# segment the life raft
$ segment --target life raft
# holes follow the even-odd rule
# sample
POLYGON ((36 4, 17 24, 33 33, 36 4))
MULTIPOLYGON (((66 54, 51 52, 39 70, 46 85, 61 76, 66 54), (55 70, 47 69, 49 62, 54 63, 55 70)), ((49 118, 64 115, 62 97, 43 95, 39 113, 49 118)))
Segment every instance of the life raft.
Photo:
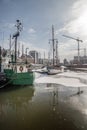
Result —
POLYGON ((19 69, 22 73, 23 70, 23 66, 20 66, 19 69))

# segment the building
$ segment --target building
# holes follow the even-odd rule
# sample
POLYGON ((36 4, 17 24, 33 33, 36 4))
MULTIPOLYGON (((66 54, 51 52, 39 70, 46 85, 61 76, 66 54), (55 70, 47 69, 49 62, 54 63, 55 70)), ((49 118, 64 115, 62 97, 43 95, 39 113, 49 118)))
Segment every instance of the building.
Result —
POLYGON ((34 63, 37 64, 38 64, 39 60, 38 56, 39 58, 39 56, 38 52, 34 50, 30 51, 29 53, 34 59, 34 63))
MULTIPOLYGON (((21 57, 22 62, 33 63, 34 63, 34 58, 30 55, 25 56, 27 55, 25 54, 24 53, 21 57)), ((19 59, 20 61, 20 58, 19 59)))
POLYGON ((68 63, 67 59, 64 59, 63 62, 65 66, 69 65, 69 61, 68 63))
MULTIPOLYGON (((79 63, 82 64, 87 64, 87 56, 80 56, 79 59, 79 63)), ((74 56, 73 63, 74 64, 78 64, 78 56, 74 56)))

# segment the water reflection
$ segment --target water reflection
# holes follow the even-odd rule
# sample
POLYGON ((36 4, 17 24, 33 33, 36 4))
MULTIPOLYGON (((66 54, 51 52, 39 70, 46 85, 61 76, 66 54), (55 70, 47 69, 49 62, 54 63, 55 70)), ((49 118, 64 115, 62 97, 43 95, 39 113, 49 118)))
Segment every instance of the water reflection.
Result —
MULTIPOLYGON (((58 104, 58 87, 55 85, 51 85, 53 88, 52 95, 51 96, 52 100, 51 104, 53 108, 52 107, 53 111, 55 111, 58 104)), ((48 85, 47 86, 48 88, 48 85)))
POLYGON ((0 130, 6 130, 7 128, 10 130, 27 130, 25 129, 32 130, 59 130, 57 129, 66 130, 64 129, 71 130, 80 130, 82 129, 87 130, 87 101, 87 89, 85 88, 74 88, 66 87, 55 84, 35 84, 35 86, 27 87, 23 87, 19 89, 14 89, 10 91, 0 92, 0 130), (80 94, 80 96, 77 94, 76 93, 80 91, 84 91, 84 93, 80 94))
POLYGON ((9 123, 9 120, 14 120, 14 122, 16 118, 22 117, 22 119, 25 117, 23 117, 28 108, 29 105, 31 100, 32 100, 32 98, 34 95, 34 87, 24 87, 26 88, 14 89, 12 90, 14 91, 8 91, 0 93, 0 123, 4 123, 5 122, 6 124, 9 123), (7 122, 5 121, 8 120, 7 122))
POLYGON ((53 110, 55 111, 55 108, 58 103, 58 88, 56 88, 56 91, 54 88, 53 95, 53 106, 54 106, 53 110))
MULTIPOLYGON (((55 84, 51 84, 51 85, 53 88, 52 94, 53 100, 52 104, 53 106, 53 111, 56 112, 56 116, 57 114, 61 116, 59 117, 62 118, 62 116, 64 120, 72 121, 73 120, 75 121, 73 125, 75 125, 76 128, 73 129, 79 128, 77 129, 86 129, 87 127, 86 123, 87 119, 87 103, 85 98, 87 98, 87 88, 80 87, 76 88, 68 88, 63 86, 59 86, 55 84), (84 123, 81 121, 84 120, 84 123), (84 91, 84 95, 83 93, 84 91), (79 125, 78 123, 79 121, 79 125)), ((50 87, 48 84, 47 87, 49 86, 50 87)))
POLYGON ((78 87, 77 90, 77 92, 69 96, 74 96, 79 95, 80 97, 80 93, 81 95, 84 91, 80 89, 82 88, 78 87))

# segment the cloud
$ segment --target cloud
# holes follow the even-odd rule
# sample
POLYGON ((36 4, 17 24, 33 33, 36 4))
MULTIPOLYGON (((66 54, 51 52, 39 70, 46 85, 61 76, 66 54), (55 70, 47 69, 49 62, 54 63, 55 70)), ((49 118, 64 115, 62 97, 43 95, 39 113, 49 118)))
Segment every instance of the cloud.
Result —
POLYGON ((15 25, 14 23, 1 23, 0 28, 0 30, 7 29, 12 29, 16 26, 15 25))
POLYGON ((70 38, 69 40, 65 42, 64 40, 64 42, 60 42, 58 46, 58 49, 59 57, 62 61, 65 57, 66 58, 69 60, 72 59, 74 55, 77 55, 76 51, 77 47, 77 45, 76 40, 74 43, 70 38))
POLYGON ((83 35, 87 36, 87 32, 86 34, 87 30, 87 23, 86 25, 87 17, 87 9, 86 4, 87 6, 87 1, 85 0, 80 0, 76 1, 73 5, 71 9, 71 12, 69 17, 63 28, 60 30, 66 32, 70 34, 77 34, 79 36, 85 36, 83 35))
MULTIPOLYGON (((66 23, 65 21, 64 24, 60 29, 56 30, 56 35, 63 34, 76 38, 79 37, 82 41, 83 39, 83 43, 80 43, 80 48, 86 48, 87 38, 87 9, 86 4, 87 6, 87 1, 85 0, 78 0, 73 3, 72 7, 70 7, 68 12, 69 12, 67 19, 66 23)), ((59 43, 63 45, 60 45, 60 49, 59 51, 61 59, 64 59, 62 58, 67 57, 69 59, 78 54, 75 50, 70 51, 70 49, 76 48, 76 50, 78 46, 77 41, 76 41, 72 39, 65 38, 65 40, 63 39, 62 38, 63 42, 64 43, 59 43)), ((80 54, 83 55, 83 51, 80 51, 80 54)))
POLYGON ((33 28, 30 28, 28 31, 29 34, 35 34, 36 32, 37 31, 33 28))

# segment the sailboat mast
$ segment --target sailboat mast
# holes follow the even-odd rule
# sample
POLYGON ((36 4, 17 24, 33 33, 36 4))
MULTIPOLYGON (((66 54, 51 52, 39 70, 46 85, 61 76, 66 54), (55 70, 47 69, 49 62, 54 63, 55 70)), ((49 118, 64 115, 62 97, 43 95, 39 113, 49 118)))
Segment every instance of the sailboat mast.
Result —
POLYGON ((52 24, 52 38, 53 50, 53 67, 54 65, 54 26, 52 24))
POLYGON ((1 45, 0 48, 0 73, 1 71, 1 61, 2 63, 1 54, 1 45))
POLYGON ((19 41, 18 48, 18 59, 20 55, 20 43, 19 41))
POLYGON ((54 38, 54 26, 52 24, 52 39, 49 39, 49 45, 51 40, 52 44, 52 46, 53 56, 52 54, 53 58, 53 67, 55 64, 55 56, 56 54, 54 53, 59 53, 55 51, 55 40, 57 44, 58 42, 58 40, 54 38))
POLYGON ((15 37, 15 64, 17 60, 17 37, 15 37))
POLYGON ((56 42, 56 65, 58 65, 58 39, 56 42))
POLYGON ((24 45, 22 43, 22 57, 24 54, 24 45))
POLYGON ((20 32, 22 29, 22 22, 21 24, 20 20, 16 20, 16 22, 17 22, 15 26, 17 27, 17 31, 13 36, 14 39, 15 37, 15 64, 17 60, 17 39, 20 34, 20 32))
POLYGON ((11 36, 10 34, 9 45, 9 52, 11 58, 11 36))

